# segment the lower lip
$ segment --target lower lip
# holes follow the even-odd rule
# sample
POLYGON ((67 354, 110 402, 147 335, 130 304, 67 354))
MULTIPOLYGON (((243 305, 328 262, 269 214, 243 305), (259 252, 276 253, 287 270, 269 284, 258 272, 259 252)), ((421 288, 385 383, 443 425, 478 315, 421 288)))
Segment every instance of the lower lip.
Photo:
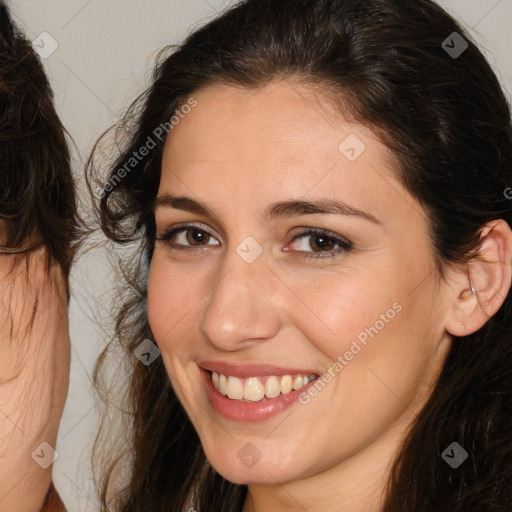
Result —
POLYGON ((291 406, 298 400, 300 394, 305 391, 316 382, 316 379, 310 382, 305 386, 297 390, 292 391, 287 394, 281 394, 277 397, 260 402, 245 402, 231 399, 221 394, 214 386, 212 380, 211 375, 207 370, 200 369, 205 379, 207 393, 214 410, 227 419, 248 422, 262 421, 277 415, 291 406))

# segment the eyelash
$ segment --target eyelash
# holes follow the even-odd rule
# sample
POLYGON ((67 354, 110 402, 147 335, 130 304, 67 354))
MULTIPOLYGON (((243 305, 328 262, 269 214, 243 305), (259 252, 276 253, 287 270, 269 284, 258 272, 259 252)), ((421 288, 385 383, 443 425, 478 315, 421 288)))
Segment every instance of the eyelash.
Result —
MULTIPOLYGON (((334 242, 340 248, 329 251, 321 251, 317 253, 313 252, 297 251, 293 251, 300 253, 302 258, 309 259, 319 259, 332 258, 337 256, 344 252, 348 252, 353 248, 353 244, 349 241, 327 230, 318 228, 310 228, 296 235, 290 243, 294 242, 298 239, 309 236, 322 236, 327 238, 334 242)), ((180 226, 169 230, 155 240, 166 243, 169 249, 174 250, 192 251, 203 248, 208 247, 208 245, 187 246, 178 244, 171 242, 172 238, 180 232, 196 229, 205 233, 214 238, 213 234, 199 225, 191 224, 180 226)))

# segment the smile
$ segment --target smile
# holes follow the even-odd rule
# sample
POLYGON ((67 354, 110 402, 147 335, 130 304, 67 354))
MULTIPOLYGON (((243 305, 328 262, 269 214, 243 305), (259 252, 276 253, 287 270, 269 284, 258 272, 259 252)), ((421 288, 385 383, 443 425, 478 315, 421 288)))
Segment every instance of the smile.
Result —
POLYGON ((264 364, 231 363, 220 361, 202 361, 198 363, 201 372, 208 401, 213 410, 225 419, 246 422, 255 422, 267 420, 283 412, 297 402, 300 394, 306 392, 310 386, 314 385, 319 376, 314 370, 303 367, 286 367, 264 364))
POLYGON ((280 395, 286 395, 294 390, 296 391, 301 389, 318 376, 314 374, 308 375, 289 375, 241 378, 231 376, 216 372, 211 372, 211 379, 214 387, 223 395, 233 400, 257 402, 278 397, 280 395))

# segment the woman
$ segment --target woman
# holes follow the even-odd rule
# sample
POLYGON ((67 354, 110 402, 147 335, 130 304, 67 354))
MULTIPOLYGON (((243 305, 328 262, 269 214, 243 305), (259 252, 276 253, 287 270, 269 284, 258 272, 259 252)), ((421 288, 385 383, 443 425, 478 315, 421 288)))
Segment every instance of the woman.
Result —
POLYGON ((69 353, 68 310, 69 294, 68 277, 80 232, 68 149, 63 127, 54 109, 51 91, 41 64, 30 43, 12 24, 4 4, 0 3, 0 280, 2 287, 0 317, 0 341, 2 345, 0 369, 0 451, 2 463, 0 467, 0 509, 21 512, 57 511, 65 508, 51 485, 51 473, 58 428, 67 393, 69 374, 69 353))
MULTIPOLYGON (((127 372, 124 429, 101 477, 103 510, 252 512, 296 510, 321 511, 506 511, 512 506, 512 341, 511 337, 512 209, 504 191, 512 184, 512 134, 509 107, 495 75, 467 32, 431 0, 245 0, 192 34, 158 64, 152 86, 131 108, 121 126, 129 136, 111 167, 100 195, 101 228, 114 243, 133 246, 133 258, 126 257, 121 270, 128 277, 112 349, 125 350, 119 367, 127 372)), ((99 361, 97 382, 106 361, 107 350, 99 361)))

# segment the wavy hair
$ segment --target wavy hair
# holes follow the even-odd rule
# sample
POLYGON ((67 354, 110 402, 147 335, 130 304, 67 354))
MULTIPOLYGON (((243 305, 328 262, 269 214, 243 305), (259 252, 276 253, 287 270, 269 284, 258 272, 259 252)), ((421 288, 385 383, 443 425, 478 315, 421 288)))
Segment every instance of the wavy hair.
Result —
MULTIPOLYGON (((138 363, 132 352, 145 338, 153 339, 146 314, 146 277, 155 239, 153 203, 158 192, 164 136, 119 179, 120 171, 162 123, 167 122, 196 91, 219 82, 257 90, 278 77, 309 85, 329 94, 345 117, 370 127, 396 158, 396 177, 423 206, 429 218, 432 245, 441 277, 444 263, 465 267, 471 258, 478 257, 481 230, 487 222, 502 218, 512 227, 512 207, 504 192, 512 183, 512 134, 510 108, 497 77, 471 37, 455 19, 430 0, 244 0, 190 34, 182 44, 166 48, 158 59, 151 86, 131 105, 114 135, 117 153, 107 164, 91 155, 88 172, 91 188, 103 183, 98 209, 101 227, 114 246, 125 246, 119 261, 125 282, 120 292, 115 336, 96 364, 95 382, 111 405, 115 394, 106 392, 109 354, 118 351, 117 368, 127 379, 127 390, 117 409, 125 427, 109 451, 104 451, 105 431, 112 435, 112 424, 104 421, 95 449, 103 511, 142 512, 186 512, 190 506, 200 511, 240 512, 247 493, 246 486, 233 484, 218 474, 205 457, 198 436, 174 392, 160 357, 149 368, 138 363), (446 52, 442 42, 455 31, 468 42, 468 48, 456 58, 446 52), (101 166, 108 165, 107 181, 99 175, 101 166)), ((464 337, 456 337, 430 398, 409 429, 390 472, 383 512, 509 512, 512 508, 512 300, 510 291, 500 309, 479 331, 464 337), (455 471, 441 458, 442 451, 456 439, 469 450, 469 460, 455 471)))

